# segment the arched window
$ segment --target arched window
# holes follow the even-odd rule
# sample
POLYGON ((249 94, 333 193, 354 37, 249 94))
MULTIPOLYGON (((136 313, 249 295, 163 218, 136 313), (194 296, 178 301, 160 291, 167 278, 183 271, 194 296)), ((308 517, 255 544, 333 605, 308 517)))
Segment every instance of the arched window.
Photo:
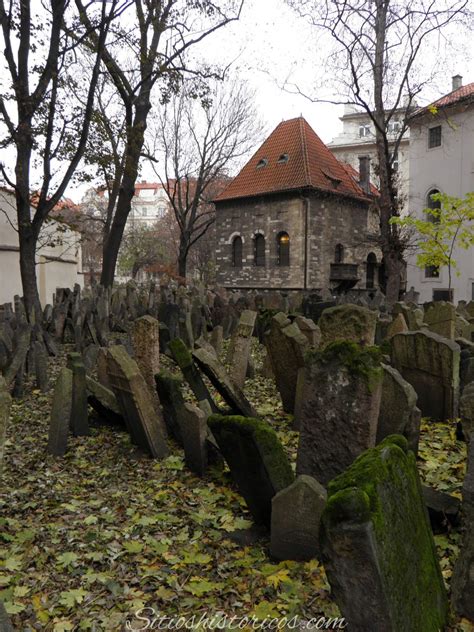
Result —
POLYGON ((232 242, 232 263, 233 267, 237 267, 238 268, 242 267, 242 239, 240 236, 236 236, 232 242))
POLYGON ((277 261, 279 266, 283 266, 286 267, 290 265, 290 240, 289 236, 287 232, 280 232, 277 237, 277 248, 278 256, 277 261))
POLYGON ((256 266, 265 266, 265 237, 261 234, 256 234, 254 238, 254 262, 256 266))
POLYGON ((344 261, 344 248, 342 244, 337 244, 335 248, 335 254, 334 259, 335 263, 343 263, 344 261))
MULTIPOLYGON (((426 206, 428 209, 437 210, 441 209, 441 202, 438 200, 434 200, 432 196, 441 193, 436 189, 431 189, 427 195, 426 202, 426 206)), ((439 223, 440 219, 439 216, 432 215, 431 213, 426 213, 427 220, 433 223, 439 223)))
POLYGON ((367 258, 366 279, 366 288, 369 289, 374 288, 375 274, 377 266, 377 261, 375 253, 370 253, 367 258))

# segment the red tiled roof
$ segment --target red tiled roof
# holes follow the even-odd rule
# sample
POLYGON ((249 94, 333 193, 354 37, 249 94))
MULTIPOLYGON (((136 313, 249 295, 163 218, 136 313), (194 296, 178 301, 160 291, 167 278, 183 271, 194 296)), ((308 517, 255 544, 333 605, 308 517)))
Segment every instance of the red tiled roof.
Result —
POLYGON ((459 103, 468 102, 474 102, 474 82, 456 89, 427 106, 421 108, 414 112, 413 117, 417 117, 428 112, 430 108, 434 108, 439 109, 451 106, 459 103))
POLYGON ((214 201, 218 202, 233 199, 307 188, 313 189, 362 200, 369 200, 362 189, 316 134, 304 118, 300 117, 280 123, 229 185, 214 201), (268 161, 262 166, 256 166, 264 160, 268 161), (288 156, 287 162, 283 157, 288 156))
POLYGON ((146 182, 140 181, 142 182, 136 182, 135 187, 135 191, 140 190, 148 190, 152 189, 155 190, 159 189, 164 188, 162 184, 160 183, 152 183, 146 182))

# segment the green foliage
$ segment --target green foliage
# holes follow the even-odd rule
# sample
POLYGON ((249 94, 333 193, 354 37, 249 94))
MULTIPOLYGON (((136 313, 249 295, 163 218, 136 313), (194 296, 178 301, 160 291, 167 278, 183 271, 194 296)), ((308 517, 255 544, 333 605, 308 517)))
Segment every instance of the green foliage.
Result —
POLYGON ((417 265, 422 268, 428 266, 447 267, 449 276, 449 287, 451 287, 451 270, 455 270, 458 275, 457 261, 453 258, 454 248, 460 248, 466 250, 474 245, 474 191, 467 194, 465 198, 458 198, 442 193, 432 194, 432 200, 441 203, 441 209, 425 209, 423 218, 409 216, 392 218, 391 223, 414 229, 418 238, 417 244, 419 249, 417 257, 417 265))

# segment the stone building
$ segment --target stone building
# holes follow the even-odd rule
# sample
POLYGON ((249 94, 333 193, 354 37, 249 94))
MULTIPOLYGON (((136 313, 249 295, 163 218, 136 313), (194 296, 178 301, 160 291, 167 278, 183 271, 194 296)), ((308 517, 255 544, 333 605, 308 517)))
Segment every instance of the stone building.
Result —
POLYGON ((378 222, 372 207, 374 190, 370 185, 367 172, 361 182, 355 170, 337 160, 304 119, 300 117, 280 123, 232 182, 216 199, 216 247, 217 283, 227 288, 341 291, 354 287, 363 290, 377 287, 380 255, 377 245, 378 222))

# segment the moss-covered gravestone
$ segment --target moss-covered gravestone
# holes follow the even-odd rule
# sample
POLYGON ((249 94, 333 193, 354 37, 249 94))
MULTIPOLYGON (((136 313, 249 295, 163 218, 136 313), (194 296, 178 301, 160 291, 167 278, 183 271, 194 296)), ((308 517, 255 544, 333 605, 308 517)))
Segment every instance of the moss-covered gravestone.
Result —
POLYGON ((335 342, 321 352, 309 353, 306 358, 307 363, 299 414, 300 435, 297 460, 297 474, 306 474, 312 476, 324 485, 347 468, 364 450, 375 445, 381 397, 383 376, 380 360, 381 355, 376 347, 362 348, 352 342, 335 342))
POLYGON ((148 451, 154 458, 164 458, 169 454, 166 440, 166 429, 160 412, 156 411, 147 385, 136 363, 128 354, 123 346, 119 345, 109 348, 107 357, 110 382, 133 442, 142 449, 148 451))
POLYGON ((454 342, 429 331, 410 332, 396 334, 391 338, 392 364, 401 374, 404 379, 412 385, 418 395, 418 405, 423 416, 429 417, 437 420, 444 420, 457 418, 459 397, 460 347, 454 342))
POLYGON ((321 348, 339 340, 348 340, 364 346, 369 346, 374 345, 377 320, 377 313, 366 308, 351 304, 346 304, 329 308, 324 310, 318 322, 321 332, 321 348))
POLYGON ((229 466, 232 476, 245 500, 250 511, 256 523, 270 527, 271 517, 271 503, 274 495, 291 484, 294 478, 290 464, 282 446, 275 432, 266 422, 252 418, 233 416, 213 415, 208 420, 208 424, 225 459, 229 466))
POLYGON ((387 632, 437 632, 445 629, 448 613, 448 603, 419 481, 414 454, 408 450, 406 440, 398 435, 392 435, 375 448, 368 450, 355 461, 353 465, 329 484, 327 505, 322 517, 321 530, 321 551, 325 569, 336 601, 352 632, 382 631, 387 632))
POLYGON ((193 360, 192 354, 180 338, 175 338, 169 342, 169 348, 174 359, 181 370, 184 377, 195 396, 199 402, 207 400, 213 412, 219 412, 200 373, 193 360))

